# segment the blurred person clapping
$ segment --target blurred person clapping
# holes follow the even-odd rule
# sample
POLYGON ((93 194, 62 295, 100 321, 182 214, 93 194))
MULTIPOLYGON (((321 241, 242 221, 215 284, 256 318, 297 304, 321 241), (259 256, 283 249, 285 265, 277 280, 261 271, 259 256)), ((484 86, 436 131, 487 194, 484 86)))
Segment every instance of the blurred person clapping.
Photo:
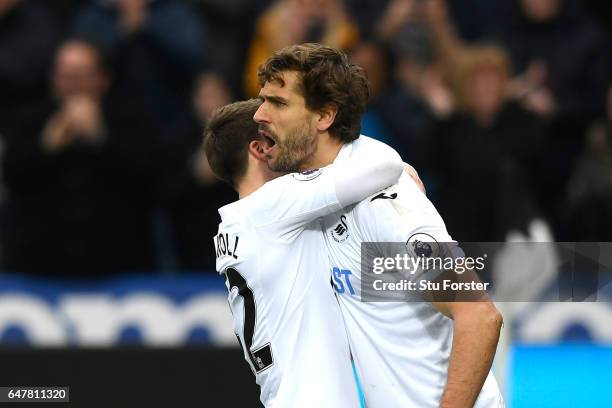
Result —
POLYGON ((508 97, 507 90, 511 74, 509 59, 502 49, 490 46, 464 47, 457 59, 451 82, 456 108, 450 116, 441 120, 435 130, 430 141, 428 160, 431 164, 436 185, 439 190, 437 198, 440 210, 449 228, 453 228, 458 240, 469 241, 504 241, 508 232, 513 229, 523 230, 532 218, 540 215, 538 201, 534 193, 541 189, 541 168, 545 154, 546 130, 545 123, 508 97))
POLYGON ((606 84, 609 73, 609 62, 610 44, 606 42, 602 28, 586 13, 581 2, 573 0, 515 0, 514 5, 502 23, 500 39, 503 45, 508 48, 515 71, 519 74, 513 84, 513 94, 522 100, 524 106, 544 118, 566 120, 581 123, 583 127, 599 113, 604 105, 606 84))
POLYGON ((612 240, 612 85, 608 86, 607 105, 605 117, 597 120, 591 125, 587 133, 585 150, 578 159, 576 167, 569 180, 565 202, 564 214, 568 222, 562 239, 569 241, 584 241, 591 242, 612 240))
POLYGON ((422 61, 413 56, 400 56, 394 59, 391 47, 382 42, 362 42, 352 50, 351 61, 366 69, 370 86, 371 98, 362 121, 362 132, 385 142, 398 150, 405 159, 419 168, 426 168, 427 164, 423 162, 425 145, 436 119, 448 116, 453 108, 453 98, 435 65, 430 61, 422 61))
POLYGON ((500 28, 500 41, 508 50, 516 76, 510 89, 513 96, 527 109, 550 123, 551 142, 548 147, 547 161, 550 170, 546 186, 542 193, 548 212, 556 214, 558 224, 562 229, 566 221, 559 212, 570 176, 585 145, 584 137, 590 124, 602 112, 605 105, 605 94, 610 72, 610 42, 597 22, 585 12, 583 2, 575 0, 514 0, 500 28))
POLYGON ((2 212, 2 223, 5 240, 6 267, 11 271, 82 276, 131 270, 151 270, 154 266, 150 220, 159 154, 156 133, 138 113, 131 112, 128 106, 120 104, 110 96, 111 78, 103 53, 93 44, 79 40, 69 40, 61 45, 56 54, 51 87, 52 99, 41 101, 18 118, 17 124, 7 135, 7 146, 3 162, 10 198, 2 212))
POLYGON ((80 138, 83 140, 94 141, 99 139, 103 136, 104 128, 100 107, 94 100, 86 96, 78 96, 68 99, 63 105, 62 110, 55 115, 50 119, 44 132, 43 144, 50 150, 60 149, 68 144, 73 140, 80 138))
POLYGON ((61 108, 49 118, 43 131, 42 143, 45 148, 52 151, 64 148, 77 140, 89 142, 99 141, 104 136, 105 126, 101 103, 110 83, 110 78, 100 62, 95 50, 84 43, 74 42, 66 44, 57 57, 53 80, 53 93, 61 108))
POLYGON ((202 23, 191 9, 179 0, 91 0, 77 14, 72 32, 74 36, 97 42, 108 54, 112 55, 115 62, 111 68, 114 79, 114 92, 121 95, 123 99, 140 108, 145 115, 149 116, 165 137, 171 139, 176 130, 188 120, 187 116, 191 86, 196 76, 203 68, 206 58, 206 39, 202 23))

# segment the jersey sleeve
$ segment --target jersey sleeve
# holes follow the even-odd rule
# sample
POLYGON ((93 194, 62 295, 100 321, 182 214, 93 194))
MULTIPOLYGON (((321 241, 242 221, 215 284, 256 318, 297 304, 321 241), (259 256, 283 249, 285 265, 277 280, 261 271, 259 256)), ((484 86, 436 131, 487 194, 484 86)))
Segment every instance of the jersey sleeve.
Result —
POLYGON ((351 152, 351 157, 357 159, 369 159, 372 157, 376 157, 388 161, 403 161, 397 151, 388 145, 378 140, 366 136, 362 136, 353 143, 353 148, 351 152))
POLYGON ((286 175, 268 183, 258 191, 257 213, 251 215, 254 224, 259 228, 274 228, 277 234, 292 233, 301 229, 314 220, 340 210, 345 206, 353 204, 382 189, 396 182, 403 171, 403 163, 400 159, 390 160, 386 157, 372 157, 367 161, 355 158, 320 169, 286 175))
POLYGON ((344 163, 331 166, 332 174, 336 196, 341 207, 343 207, 354 204, 366 198, 370 195, 397 182, 403 171, 404 164, 400 157, 393 149, 389 148, 396 155, 386 154, 378 155, 374 153, 368 157, 357 155, 344 163))
POLYGON ((387 181, 381 182, 386 176, 385 171, 400 171, 398 177, 402 174, 405 164, 395 149, 382 142, 367 136, 361 135, 358 139, 351 143, 347 154, 340 153, 336 162, 346 163, 355 167, 346 172, 347 176, 338 180, 337 189, 339 200, 344 207, 361 201, 371 194, 396 183, 400 179, 394 179, 390 185, 387 181), (371 192, 364 196, 367 191, 371 192))

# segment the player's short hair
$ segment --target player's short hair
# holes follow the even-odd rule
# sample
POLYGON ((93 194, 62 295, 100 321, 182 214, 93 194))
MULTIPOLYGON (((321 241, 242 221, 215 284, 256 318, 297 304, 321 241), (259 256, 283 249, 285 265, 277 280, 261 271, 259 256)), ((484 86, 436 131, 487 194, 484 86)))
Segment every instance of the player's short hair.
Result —
POLYGON ((251 141, 259 138, 258 131, 258 126, 253 117, 262 102, 256 99, 237 102, 226 105, 216 110, 212 115, 204 131, 204 138, 203 147, 209 163, 214 174, 220 179, 236 187, 241 178, 245 175, 247 167, 248 145, 251 141))
POLYGON ((335 106, 338 111, 335 119, 329 130, 330 134, 346 143, 359 138, 361 119, 370 96, 370 91, 366 73, 361 67, 350 63, 346 54, 334 48, 314 43, 306 43, 286 47, 276 52, 263 64, 258 67, 258 77, 260 86, 264 86, 266 82, 278 82, 283 86, 282 73, 288 71, 296 71, 298 75, 298 88, 304 97, 307 108, 313 111, 318 111, 329 105, 335 106))

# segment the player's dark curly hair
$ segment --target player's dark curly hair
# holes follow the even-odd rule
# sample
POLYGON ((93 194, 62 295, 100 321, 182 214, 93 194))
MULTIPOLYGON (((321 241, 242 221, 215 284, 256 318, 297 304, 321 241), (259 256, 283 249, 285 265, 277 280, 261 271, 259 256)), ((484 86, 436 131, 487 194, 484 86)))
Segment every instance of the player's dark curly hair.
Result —
POLYGON ((299 89, 304 97, 307 108, 313 111, 318 111, 329 105, 337 107, 337 114, 334 122, 329 130, 330 134, 346 143, 359 138, 361 119, 370 96, 370 91, 366 74, 362 68, 350 63, 346 54, 334 48, 314 43, 306 43, 286 47, 276 52, 263 64, 258 68, 258 75, 260 86, 264 86, 266 82, 278 81, 283 87, 282 73, 286 71, 296 71, 299 75, 299 89))
POLYGON ((203 147, 213 173, 220 179, 236 187, 246 171, 249 141, 259 139, 258 126, 252 118, 262 102, 256 99, 251 100, 236 102, 222 107, 216 110, 211 117, 204 131, 204 138, 203 147))

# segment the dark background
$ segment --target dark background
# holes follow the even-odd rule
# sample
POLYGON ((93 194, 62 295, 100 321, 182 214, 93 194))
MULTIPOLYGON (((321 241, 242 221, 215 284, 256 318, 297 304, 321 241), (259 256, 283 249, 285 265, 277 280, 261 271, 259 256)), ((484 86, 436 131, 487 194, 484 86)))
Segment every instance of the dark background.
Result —
MULTIPOLYGON (((204 348, 163 349, 120 348, 116 349, 47 350, 5 349, 0 351, 1 370, 0 379, 1 386, 70 386, 70 404, 56 403, 51 406, 92 407, 152 407, 156 406, 179 407, 219 407, 230 408, 255 407, 259 397, 259 389, 239 349, 204 348)), ((27 403, 2 404, 2 406, 25 407, 27 403)))

